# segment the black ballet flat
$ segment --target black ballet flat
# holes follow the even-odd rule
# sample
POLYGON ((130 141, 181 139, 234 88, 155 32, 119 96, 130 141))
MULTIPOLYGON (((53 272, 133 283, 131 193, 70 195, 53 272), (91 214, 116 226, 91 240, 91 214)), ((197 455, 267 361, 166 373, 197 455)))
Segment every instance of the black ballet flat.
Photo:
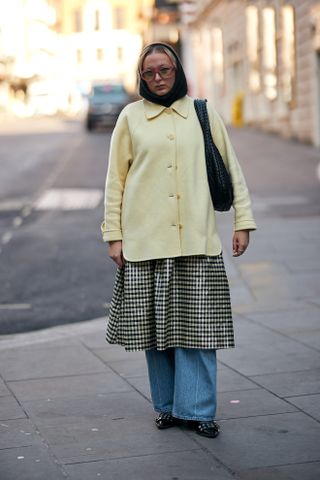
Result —
POLYGON ((220 431, 220 428, 218 424, 214 421, 196 421, 192 422, 192 427, 198 435, 200 435, 209 438, 215 438, 219 435, 220 431))
POLYGON ((176 423, 174 417, 168 412, 161 412, 155 420, 156 425, 158 429, 163 429, 170 428, 176 425, 176 423))

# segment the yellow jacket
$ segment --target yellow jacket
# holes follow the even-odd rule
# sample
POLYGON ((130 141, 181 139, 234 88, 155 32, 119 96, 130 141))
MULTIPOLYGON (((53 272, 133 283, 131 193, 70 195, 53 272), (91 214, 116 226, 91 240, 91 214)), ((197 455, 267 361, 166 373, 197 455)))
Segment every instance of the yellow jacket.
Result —
MULTIPOLYGON (((194 108, 192 98, 186 96, 174 102, 169 108, 143 100, 132 103, 125 107, 119 117, 111 138, 108 169, 105 193, 105 216, 101 228, 104 241, 123 240, 123 253, 126 260, 139 261, 160 258, 195 255, 218 255, 221 251, 221 244, 216 227, 215 215, 208 186, 202 130, 194 108)), ((249 195, 242 172, 220 116, 208 104, 208 110, 214 140, 224 160, 231 175, 234 188, 234 230, 256 229, 252 213, 249 195)))

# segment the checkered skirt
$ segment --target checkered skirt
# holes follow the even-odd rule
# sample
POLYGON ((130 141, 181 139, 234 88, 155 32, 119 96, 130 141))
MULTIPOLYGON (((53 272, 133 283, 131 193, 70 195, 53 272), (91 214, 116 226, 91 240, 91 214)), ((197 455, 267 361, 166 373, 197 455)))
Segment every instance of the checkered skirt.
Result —
POLYGON ((208 349, 234 348, 234 336, 229 287, 222 255, 214 256, 190 256, 134 262, 126 261, 125 266, 117 270, 116 278, 107 327, 106 339, 109 343, 123 345, 127 351, 145 350, 155 348, 162 350, 173 347, 208 349))

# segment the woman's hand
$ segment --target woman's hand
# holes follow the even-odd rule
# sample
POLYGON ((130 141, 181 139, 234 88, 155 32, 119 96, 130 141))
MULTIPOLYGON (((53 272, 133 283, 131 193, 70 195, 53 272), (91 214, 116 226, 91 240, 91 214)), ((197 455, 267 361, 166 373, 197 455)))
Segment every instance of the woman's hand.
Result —
POLYGON ((123 267, 124 265, 124 259, 122 249, 122 241, 120 240, 118 241, 113 241, 109 242, 109 247, 108 252, 109 256, 119 267, 123 267))
POLYGON ((243 254, 246 250, 248 246, 249 242, 249 230, 241 230, 234 232, 233 239, 233 257, 237 257, 243 254))

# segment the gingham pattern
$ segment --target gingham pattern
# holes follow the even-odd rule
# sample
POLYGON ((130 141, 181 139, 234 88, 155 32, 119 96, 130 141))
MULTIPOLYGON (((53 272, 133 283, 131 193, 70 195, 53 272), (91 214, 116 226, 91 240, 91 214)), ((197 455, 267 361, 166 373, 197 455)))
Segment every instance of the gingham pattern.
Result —
POLYGON ((222 255, 215 256, 189 256, 137 262, 126 262, 124 267, 118 269, 110 309, 106 338, 107 342, 123 345, 127 351, 145 350, 155 348, 162 350, 172 347, 211 349, 234 348, 234 337, 229 288, 222 255))

